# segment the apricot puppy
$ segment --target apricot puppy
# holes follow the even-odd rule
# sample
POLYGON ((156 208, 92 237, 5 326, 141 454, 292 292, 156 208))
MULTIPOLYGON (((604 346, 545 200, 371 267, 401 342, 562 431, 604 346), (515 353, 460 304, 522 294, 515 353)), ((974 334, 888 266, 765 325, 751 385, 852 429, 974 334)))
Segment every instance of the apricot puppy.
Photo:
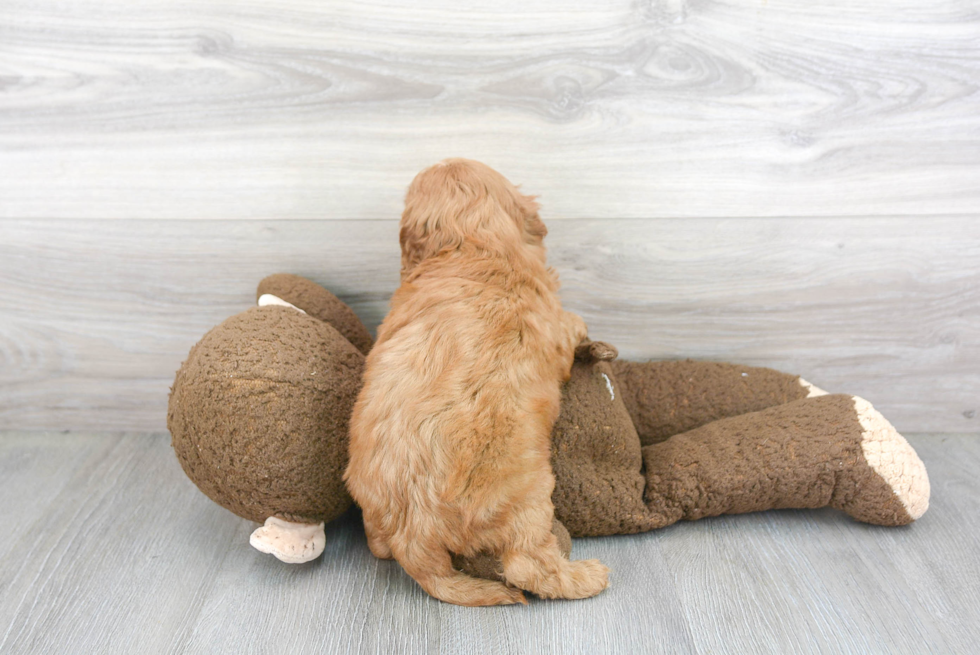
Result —
POLYGON ((450 603, 475 606, 526 602, 521 588, 547 598, 586 598, 607 588, 608 569, 596 560, 570 562, 562 556, 552 531, 554 478, 550 465, 550 434, 558 413, 561 383, 569 377, 575 347, 587 334, 582 318, 564 311, 557 296, 558 276, 547 266, 543 239, 547 232, 533 198, 523 195, 497 172, 478 162, 451 158, 420 173, 410 186, 401 223, 402 281, 367 359, 363 386, 351 419, 350 462, 344 477, 351 494, 361 507, 370 550, 379 558, 394 558, 430 595, 450 603), (501 558, 506 583, 474 578, 451 568, 451 552, 470 556, 483 550, 501 558))

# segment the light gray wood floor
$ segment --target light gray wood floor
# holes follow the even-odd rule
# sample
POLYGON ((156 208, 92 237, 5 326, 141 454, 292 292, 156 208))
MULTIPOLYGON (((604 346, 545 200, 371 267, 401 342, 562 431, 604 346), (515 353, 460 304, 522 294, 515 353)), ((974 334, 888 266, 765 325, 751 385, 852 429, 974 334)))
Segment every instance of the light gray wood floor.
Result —
POLYGON ((291 567, 251 549, 246 540, 254 525, 219 508, 198 492, 180 470, 165 434, 81 434, 0 432, 0 653, 174 653, 427 652, 452 653, 651 652, 678 653, 973 653, 980 641, 980 516, 976 510, 980 496, 980 438, 976 435, 913 434, 909 439, 930 469, 933 505, 923 519, 903 529, 865 526, 831 510, 773 512, 707 519, 641 535, 575 540, 574 558, 599 557, 613 568, 612 588, 592 600, 565 602, 534 600, 526 607, 471 609, 445 605, 426 596, 394 563, 375 560, 368 551, 356 512, 328 526, 326 553, 315 563, 291 567))

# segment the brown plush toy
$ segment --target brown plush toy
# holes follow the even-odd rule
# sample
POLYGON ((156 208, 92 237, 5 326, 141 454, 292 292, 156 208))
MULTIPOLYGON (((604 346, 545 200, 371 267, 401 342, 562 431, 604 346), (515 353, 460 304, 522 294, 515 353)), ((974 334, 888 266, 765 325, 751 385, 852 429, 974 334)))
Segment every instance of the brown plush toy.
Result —
MULTIPOLYGON (((780 508, 835 507, 860 521, 882 525, 904 525, 920 517, 928 507, 929 483, 923 463, 902 436, 866 401, 849 395, 828 395, 797 377, 768 369, 693 361, 640 363, 616 360, 616 348, 601 342, 584 342, 577 350, 571 378, 564 387, 561 411, 553 433, 555 532, 567 553, 573 537, 641 532, 686 519, 780 508)), ((196 345, 179 371, 171 393, 168 423, 176 453, 186 473, 204 493, 236 514, 264 524, 252 534, 251 545, 286 562, 305 562, 319 556, 324 546, 324 523, 340 515, 352 503, 340 480, 347 460, 347 422, 359 388, 364 355, 371 347, 370 335, 351 310, 328 291, 304 278, 281 274, 264 279, 258 289, 259 305, 214 328, 196 345)), ((499 577, 499 565, 489 553, 468 559, 454 558, 456 567, 482 577, 499 577)))

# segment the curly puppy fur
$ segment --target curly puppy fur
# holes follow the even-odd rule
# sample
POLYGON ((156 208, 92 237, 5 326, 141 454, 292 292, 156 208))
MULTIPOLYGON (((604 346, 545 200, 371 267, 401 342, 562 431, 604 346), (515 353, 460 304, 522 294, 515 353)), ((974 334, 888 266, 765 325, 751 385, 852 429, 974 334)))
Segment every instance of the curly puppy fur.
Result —
POLYGON ((363 386, 351 419, 350 464, 344 476, 351 494, 361 507, 370 550, 379 558, 394 558, 430 595, 450 603, 475 606, 526 602, 521 589, 549 598, 586 598, 607 588, 608 569, 596 560, 570 562, 562 556, 552 530, 554 477, 550 465, 550 435, 559 410, 560 384, 569 377, 575 347, 587 334, 582 318, 562 310, 557 294, 557 274, 547 267, 543 239, 547 232, 533 197, 524 196, 498 172, 476 162, 453 158, 425 170, 410 185, 401 222, 402 281, 367 359, 363 386), (505 583, 471 577, 452 568, 451 552, 470 557, 480 551, 491 552, 502 560, 505 583))

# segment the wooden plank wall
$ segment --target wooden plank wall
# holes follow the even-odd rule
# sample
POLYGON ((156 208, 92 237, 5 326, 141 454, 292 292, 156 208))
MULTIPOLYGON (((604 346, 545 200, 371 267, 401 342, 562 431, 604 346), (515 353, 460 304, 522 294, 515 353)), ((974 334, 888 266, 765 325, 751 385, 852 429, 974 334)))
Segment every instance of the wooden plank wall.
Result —
POLYGON ((434 0, 419 3, 202 0, 21 1, 0 4, 0 428, 162 430, 168 382, 189 348, 210 326, 247 306, 258 278, 282 270, 308 275, 348 300, 373 329, 397 280, 397 218, 404 189, 417 170, 448 155, 483 159, 542 199, 553 261, 563 277, 566 303, 587 318, 594 336, 615 342, 628 357, 724 359, 796 371, 822 387, 865 395, 905 431, 977 431, 980 393, 980 9, 968 0, 791 3, 779 0, 698 2, 502 2, 472 10, 434 0))

